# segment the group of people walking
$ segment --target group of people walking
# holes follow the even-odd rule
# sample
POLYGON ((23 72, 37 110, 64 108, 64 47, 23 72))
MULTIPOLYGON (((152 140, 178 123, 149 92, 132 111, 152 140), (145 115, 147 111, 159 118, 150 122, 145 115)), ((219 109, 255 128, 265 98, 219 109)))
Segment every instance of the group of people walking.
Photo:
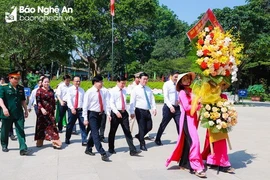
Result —
MULTIPOLYGON (((69 75, 64 76, 64 82, 59 85, 55 94, 49 85, 49 78, 43 77, 39 80, 37 89, 33 90, 27 108, 23 89, 23 86, 18 85, 20 78, 20 72, 14 72, 9 74, 9 83, 0 88, 0 101, 2 122, 1 143, 3 152, 8 152, 8 131, 14 121, 20 146, 20 155, 27 155, 29 152, 25 143, 24 124, 24 120, 28 115, 28 110, 33 104, 37 117, 35 133, 36 147, 42 147, 44 139, 52 142, 52 146, 56 149, 60 149, 62 145, 59 136, 63 129, 62 119, 68 110, 68 120, 64 142, 69 145, 71 137, 76 121, 78 120, 81 133, 82 145, 86 147, 85 154, 94 156, 92 148, 95 146, 103 161, 110 161, 108 155, 102 146, 102 141, 104 137, 100 136, 100 129, 103 125, 103 134, 104 132, 104 115, 110 122, 110 129, 108 137, 108 152, 115 155, 115 135, 119 125, 122 127, 130 152, 130 156, 137 156, 143 151, 148 151, 145 141, 145 136, 151 131, 153 126, 152 117, 157 114, 155 99, 152 91, 147 85, 148 79, 148 75, 143 72, 135 75, 135 79, 130 96, 130 104, 128 109, 126 97, 127 97, 126 84, 127 80, 123 75, 117 78, 116 86, 112 89, 108 90, 103 87, 103 78, 98 75, 92 78, 92 87, 85 92, 80 86, 80 78, 76 76, 73 79, 73 86, 69 83, 71 79, 69 75), (140 146, 140 151, 135 148, 131 131, 134 124, 130 125, 129 118, 137 120, 139 132, 134 137, 139 140, 140 146), (59 113, 58 126, 56 125, 55 114, 56 100, 60 102, 59 113)), ((200 177, 206 177, 204 165, 200 149, 199 137, 197 132, 198 122, 197 112, 192 116, 190 112, 192 97, 192 92, 190 86, 195 77, 195 73, 187 73, 181 74, 177 71, 172 71, 170 80, 164 83, 163 87, 164 101, 164 105, 162 109, 162 120, 159 126, 157 134, 155 138, 155 143, 159 146, 163 145, 161 139, 162 135, 171 119, 175 119, 176 131, 179 134, 176 146, 172 154, 166 162, 167 167, 171 161, 177 161, 182 169, 188 169, 196 175, 200 177)), ((222 171, 227 172, 233 172, 225 148, 227 148, 226 143, 222 142, 215 151, 223 153, 217 153, 218 156, 212 155, 205 149, 203 157, 207 160, 207 164, 213 167, 218 167, 223 166, 222 171), (213 161, 208 160, 210 155, 213 161)))

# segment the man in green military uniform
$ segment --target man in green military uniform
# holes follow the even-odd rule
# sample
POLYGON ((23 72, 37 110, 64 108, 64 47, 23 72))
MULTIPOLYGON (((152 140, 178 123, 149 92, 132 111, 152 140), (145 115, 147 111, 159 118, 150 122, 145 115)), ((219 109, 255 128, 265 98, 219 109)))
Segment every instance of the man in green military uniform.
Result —
POLYGON ((0 113, 0 117, 2 120, 1 143, 3 152, 8 152, 8 143, 9 131, 11 127, 12 123, 16 124, 15 125, 17 135, 20 147, 20 155, 28 155, 29 151, 27 150, 27 146, 25 142, 24 124, 25 120, 28 116, 28 114, 23 86, 19 85, 20 77, 21 79, 20 71, 17 71, 9 73, 9 83, 5 84, 0 87, 0 105, 1 109, 0 113))

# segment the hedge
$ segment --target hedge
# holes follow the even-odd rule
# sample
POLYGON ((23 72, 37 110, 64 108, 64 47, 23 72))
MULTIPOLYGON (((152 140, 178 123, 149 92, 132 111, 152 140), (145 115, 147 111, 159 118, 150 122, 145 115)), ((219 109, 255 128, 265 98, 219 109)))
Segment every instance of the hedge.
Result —
MULTIPOLYGON (((151 89, 162 89, 164 82, 148 82, 147 86, 148 85, 151 89)), ((89 81, 81 81, 81 83, 80 87, 84 89, 85 91, 92 87, 92 81, 88 80, 89 81)), ((104 80, 103 83, 104 87, 109 88, 115 87, 116 83, 115 81, 110 81, 104 80)), ((163 103, 163 95, 161 94, 156 94, 158 95, 154 95, 156 103, 163 103)), ((62 81, 60 80, 51 80, 50 85, 53 89, 56 89, 57 85, 62 81)), ((131 97, 127 96, 127 102, 129 102, 130 98, 131 97)), ((127 82, 127 87, 130 84, 132 84, 132 82, 127 82)))

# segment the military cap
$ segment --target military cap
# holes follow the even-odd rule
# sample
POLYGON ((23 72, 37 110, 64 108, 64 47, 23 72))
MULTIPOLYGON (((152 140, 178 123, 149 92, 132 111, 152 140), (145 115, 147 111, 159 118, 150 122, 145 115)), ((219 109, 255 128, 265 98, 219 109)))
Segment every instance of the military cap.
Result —
POLYGON ((7 75, 10 77, 20 77, 21 76, 21 72, 18 70, 16 71, 11 72, 7 75))

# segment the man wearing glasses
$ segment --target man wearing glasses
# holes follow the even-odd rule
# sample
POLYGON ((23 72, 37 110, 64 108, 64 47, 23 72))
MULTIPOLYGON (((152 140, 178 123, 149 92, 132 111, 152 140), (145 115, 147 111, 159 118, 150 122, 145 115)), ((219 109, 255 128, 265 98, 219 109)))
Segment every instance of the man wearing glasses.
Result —
POLYGON ((68 122, 66 132, 66 137, 65 142, 66 144, 70 144, 70 140, 73 128, 78 118, 81 132, 82 144, 82 146, 86 146, 87 144, 87 137, 85 125, 83 123, 84 120, 82 114, 82 110, 84 94, 85 93, 83 89, 80 86, 80 78, 77 76, 76 75, 73 79, 73 86, 70 87, 67 92, 67 96, 68 116, 68 122))
POLYGON ((18 138, 20 151, 20 155, 28 155, 29 151, 27 150, 27 146, 25 142, 25 138, 24 125, 25 120, 28 116, 28 114, 23 86, 20 86, 19 83, 21 76, 19 71, 14 71, 16 72, 9 73, 9 83, 2 86, 0 86, 0 105, 1 109, 0 113, 0 117, 2 120, 1 143, 3 152, 7 152, 9 151, 8 146, 8 136, 10 128, 13 122, 15 126, 18 138))

